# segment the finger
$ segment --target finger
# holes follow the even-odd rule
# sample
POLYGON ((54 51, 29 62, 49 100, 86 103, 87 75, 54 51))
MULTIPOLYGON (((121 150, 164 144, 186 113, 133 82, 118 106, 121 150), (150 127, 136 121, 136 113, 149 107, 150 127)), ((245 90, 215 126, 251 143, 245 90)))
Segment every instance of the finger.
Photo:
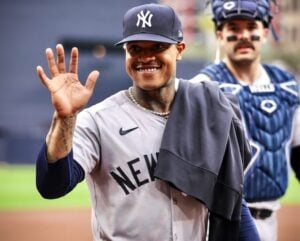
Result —
POLYGON ((46 88, 48 86, 48 82, 50 81, 46 74, 45 73, 42 67, 41 66, 37 66, 36 71, 37 69, 37 74, 44 86, 45 84, 46 88))
POLYGON ((86 82, 85 86, 88 90, 93 92, 95 85, 100 74, 99 71, 92 71, 89 75, 86 82))
POLYGON ((75 47, 73 47, 71 51, 70 64, 69 69, 70 73, 72 73, 77 74, 78 68, 78 54, 79 56, 78 49, 75 47))
POLYGON ((54 57, 54 55, 52 51, 52 49, 48 48, 46 50, 46 55, 48 63, 48 67, 51 75, 51 77, 57 76, 59 73, 54 57))
POLYGON ((58 70, 60 73, 64 73, 66 72, 65 57, 64 49, 62 45, 63 44, 59 44, 56 46, 57 56, 58 70))

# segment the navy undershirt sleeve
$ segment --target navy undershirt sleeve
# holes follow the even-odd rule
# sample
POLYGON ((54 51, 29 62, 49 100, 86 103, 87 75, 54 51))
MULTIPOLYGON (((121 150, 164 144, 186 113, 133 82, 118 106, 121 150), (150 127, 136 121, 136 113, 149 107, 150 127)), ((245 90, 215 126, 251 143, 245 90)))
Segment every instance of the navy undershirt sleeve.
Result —
POLYGON ((245 201, 244 199, 243 199, 241 211, 241 220, 239 237, 239 241, 260 241, 259 235, 257 230, 256 226, 245 201))
POLYGON ((41 195, 45 198, 50 199, 58 198, 63 196, 70 192, 76 185, 84 179, 84 171, 82 167, 73 159, 73 153, 72 151, 65 157, 59 160, 54 163, 48 163, 46 156, 47 150, 45 142, 41 149, 37 159, 36 166, 36 183, 37 189, 41 195))

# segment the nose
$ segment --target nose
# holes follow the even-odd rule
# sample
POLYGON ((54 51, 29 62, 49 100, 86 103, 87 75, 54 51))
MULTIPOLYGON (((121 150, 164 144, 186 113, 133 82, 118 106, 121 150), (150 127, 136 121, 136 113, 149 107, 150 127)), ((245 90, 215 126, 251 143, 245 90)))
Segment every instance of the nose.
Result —
POLYGON ((246 29, 242 30, 241 31, 238 36, 239 36, 240 39, 249 39, 251 35, 251 33, 246 29))
POLYGON ((139 54, 138 59, 141 62, 146 62, 151 61, 155 59, 155 56, 152 51, 146 50, 144 50, 139 54))

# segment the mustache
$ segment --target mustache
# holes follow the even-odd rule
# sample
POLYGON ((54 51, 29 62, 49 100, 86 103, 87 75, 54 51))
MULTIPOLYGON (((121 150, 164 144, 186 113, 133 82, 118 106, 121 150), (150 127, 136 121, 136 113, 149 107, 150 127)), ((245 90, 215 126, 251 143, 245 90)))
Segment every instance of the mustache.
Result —
POLYGON ((235 45, 234 50, 235 51, 239 49, 240 48, 250 48, 254 50, 255 50, 255 47, 254 46, 251 42, 243 40, 241 41, 240 41, 235 45))
MULTIPOLYGON (((233 35, 232 36, 228 36, 227 39, 228 42, 231 42, 238 41, 238 40, 237 36, 233 35)), ((260 36, 256 35, 251 35, 250 38, 251 41, 259 41, 260 40, 260 36)))

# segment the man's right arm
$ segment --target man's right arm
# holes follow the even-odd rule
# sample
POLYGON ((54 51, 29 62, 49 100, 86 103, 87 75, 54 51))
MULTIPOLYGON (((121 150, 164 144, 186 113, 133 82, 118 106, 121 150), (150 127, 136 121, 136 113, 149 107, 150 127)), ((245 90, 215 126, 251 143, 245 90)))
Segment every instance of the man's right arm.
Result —
POLYGON ((36 162, 36 185, 39 192, 44 198, 51 199, 57 198, 65 195, 69 192, 80 182, 84 179, 84 171, 82 167, 73 159, 73 155, 72 150, 63 158, 59 159, 55 162, 51 163, 47 160, 47 148, 46 143, 42 146, 36 162))
POLYGON ((72 190, 84 177, 84 172, 81 166, 73 160, 72 146, 73 134, 76 120, 76 116, 61 118, 59 118, 55 112, 51 126, 46 139, 46 142, 43 146, 38 156, 36 164, 36 181, 37 189, 44 198, 57 198, 63 196, 72 190))
POLYGON ((50 77, 48 77, 41 66, 37 66, 37 74, 41 81, 47 88, 51 96, 52 104, 55 110, 52 121, 51 127, 47 135, 45 143, 38 157, 36 165, 36 181, 37 187, 42 196, 46 198, 56 198, 64 195, 73 189, 84 177, 84 172, 82 168, 73 158, 72 151, 73 137, 77 114, 86 104, 92 95, 96 81, 99 75, 99 71, 92 71, 88 76, 85 85, 82 85, 78 78, 78 60, 79 54, 77 48, 72 48, 70 59, 69 69, 68 71, 65 62, 65 55, 63 46, 59 43, 56 47, 57 54, 57 58, 54 57, 54 53, 50 48, 46 49, 46 55, 50 77))
POLYGON ((76 119, 76 115, 74 115, 67 117, 59 117, 56 112, 55 112, 53 117, 51 126, 46 138, 47 150, 47 159, 49 163, 53 163, 69 154, 72 148, 72 142, 76 119))

